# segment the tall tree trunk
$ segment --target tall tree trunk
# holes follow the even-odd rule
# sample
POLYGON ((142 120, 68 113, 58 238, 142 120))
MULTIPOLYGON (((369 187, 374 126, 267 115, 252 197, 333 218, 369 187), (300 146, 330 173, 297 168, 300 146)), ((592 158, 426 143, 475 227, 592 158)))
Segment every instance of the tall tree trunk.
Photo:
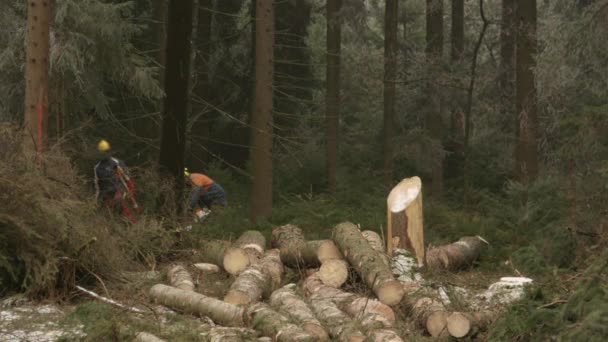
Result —
POLYGON ((254 222, 261 218, 270 216, 272 209, 272 183, 273 179, 272 166, 273 124, 273 56, 274 34, 274 2, 270 0, 256 0, 256 38, 255 95, 251 126, 252 132, 251 163, 253 178, 250 207, 250 218, 254 222))
POLYGON ((441 99, 439 85, 432 81, 439 76, 443 51, 443 0, 426 0, 426 53, 430 71, 429 73, 428 92, 430 99, 429 112, 427 116, 427 127, 432 138, 439 144, 441 151, 437 151, 433 167, 431 190, 434 195, 440 196, 443 190, 443 148, 442 140, 443 126, 441 114, 441 99))
POLYGON ((516 111, 518 116, 516 158, 516 173, 518 178, 523 184, 527 184, 536 178, 538 171, 537 128, 537 95, 534 76, 534 69, 536 65, 535 57, 537 49, 536 33, 537 17, 536 0, 517 0, 517 29, 516 52, 516 111))
POLYGON ((327 137, 326 145, 328 188, 331 193, 335 192, 337 185, 336 175, 337 171, 338 149, 339 124, 340 108, 340 81, 341 25, 340 13, 342 0, 334 0, 327 3, 326 8, 327 12, 326 16, 327 24, 327 54, 326 77, 326 115, 327 137))
POLYGON ((196 52, 195 63, 196 73, 194 78, 192 106, 192 119, 193 121, 190 136, 190 153, 189 164, 192 170, 202 170, 208 159, 207 145, 210 132, 209 124, 211 124, 210 115, 213 110, 210 104, 211 98, 210 94, 209 69, 211 33, 212 11, 212 0, 198 0, 198 11, 197 30, 194 48, 196 52))
POLYGON ((397 43, 398 21, 399 15, 398 8, 399 0, 386 0, 385 7, 385 20, 384 61, 384 152, 384 183, 387 188, 392 187, 393 165, 393 144, 395 120, 396 75, 397 73, 397 43))
MULTIPOLYGON (((452 6, 451 45, 451 53, 452 69, 456 75, 460 69, 464 51, 464 0, 452 0, 452 6)), ((456 159, 460 161, 464 156, 463 139, 464 141, 464 126, 463 103, 462 99, 464 94, 458 89, 453 92, 452 121, 452 129, 453 151, 456 159)), ((457 84, 464 86, 464 82, 457 80, 457 84)))
POLYGON ((167 34, 167 24, 168 0, 157 0, 153 2, 153 14, 155 23, 154 27, 155 29, 156 39, 158 50, 156 54, 156 63, 160 66, 162 71, 159 75, 159 82, 164 85, 164 70, 166 58, 167 34))
POLYGON ((500 45, 501 56, 499 77, 499 81, 502 97, 503 130, 507 132, 512 132, 513 128, 514 120, 515 101, 514 97, 515 65, 515 12, 516 0, 502 0, 502 16, 501 20, 500 45))
POLYGON ((47 144, 48 104, 49 70, 50 30, 50 23, 52 19, 51 0, 32 0, 27 2, 27 34, 25 78, 26 82, 25 97, 25 116, 24 120, 25 134, 24 148, 30 151, 36 151, 39 158, 47 144))
POLYGON ((191 51, 192 19, 193 0, 170 0, 168 10, 167 49, 165 75, 165 89, 166 97, 164 102, 162 131, 159 162, 162 172, 167 176, 173 177, 175 193, 176 209, 181 210, 181 194, 183 190, 184 180, 183 173, 186 136, 185 136, 189 95, 191 51))

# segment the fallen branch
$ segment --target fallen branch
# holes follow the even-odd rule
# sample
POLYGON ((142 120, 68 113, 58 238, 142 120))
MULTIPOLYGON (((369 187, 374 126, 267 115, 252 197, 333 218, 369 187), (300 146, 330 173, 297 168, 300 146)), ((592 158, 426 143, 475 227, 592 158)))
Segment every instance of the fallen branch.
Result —
POLYGON ((130 307, 120 303, 113 300, 99 295, 82 287, 78 286, 75 287, 80 291, 85 293, 95 298, 105 302, 130 311, 138 313, 144 313, 144 311, 134 307, 130 307))
POLYGON ((194 283, 190 274, 182 265, 177 265, 170 267, 167 273, 167 277, 171 286, 187 291, 194 291, 194 283))

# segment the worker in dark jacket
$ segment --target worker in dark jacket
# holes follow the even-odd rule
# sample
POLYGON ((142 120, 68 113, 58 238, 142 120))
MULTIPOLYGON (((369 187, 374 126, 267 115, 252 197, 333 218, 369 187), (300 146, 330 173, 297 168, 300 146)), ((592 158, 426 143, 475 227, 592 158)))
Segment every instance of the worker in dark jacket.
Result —
POLYGON ((223 188, 216 182, 206 175, 199 173, 194 173, 190 174, 186 168, 184 174, 188 184, 192 186, 190 198, 190 203, 189 207, 199 222, 204 220, 211 212, 211 207, 215 205, 227 206, 226 194, 223 188))
POLYGON ((139 207, 134 199, 135 187, 133 180, 129 177, 127 166, 123 161, 113 157, 110 153, 110 144, 105 140, 101 140, 98 144, 98 150, 105 156, 95 165, 94 170, 96 194, 96 199, 109 208, 114 208, 119 207, 120 214, 132 223, 136 222, 132 211, 127 202, 127 198, 131 201, 135 210, 139 211, 139 207))

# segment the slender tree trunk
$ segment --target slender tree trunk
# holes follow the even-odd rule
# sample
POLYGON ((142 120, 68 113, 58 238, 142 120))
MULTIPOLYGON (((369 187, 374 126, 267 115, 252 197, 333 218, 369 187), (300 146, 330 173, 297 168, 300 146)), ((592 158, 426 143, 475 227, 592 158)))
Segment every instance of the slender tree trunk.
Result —
POLYGON ((502 13, 500 39, 501 62, 500 66, 499 81, 502 97, 502 110, 504 126, 502 128, 507 132, 512 132, 514 123, 515 111, 514 87, 515 79, 515 12, 516 0, 502 0, 502 13))
MULTIPOLYGON (((452 69, 457 74, 460 69, 460 64, 462 61, 464 50, 464 0, 452 0, 452 6, 451 47, 451 53, 452 69)), ((464 94, 459 90, 454 91, 452 114, 452 129, 453 149, 456 155, 455 157, 460 160, 464 157, 464 150, 463 146, 464 134, 464 119, 462 98, 464 94)), ((458 80, 457 84, 464 84, 464 81, 458 80)))
POLYGON ((393 144, 395 120, 396 75, 397 73, 397 43, 398 21, 399 14, 398 9, 399 0, 387 0, 385 6, 385 20, 384 61, 384 158, 384 183, 387 188, 392 187, 393 165, 393 144))
POLYGON ((439 145, 441 150, 436 153, 435 161, 433 166, 431 192, 439 197, 443 191, 443 152, 442 141, 443 125, 441 115, 441 99, 439 86, 433 81, 439 76, 443 51, 443 0, 426 0, 426 53, 430 71, 429 73, 428 92, 430 99, 430 105, 429 112, 427 116, 427 128, 431 136, 439 145))
POLYGON ((203 169, 208 159, 207 145, 210 132, 209 126, 211 125, 210 115, 213 110, 210 105, 211 97, 209 74, 210 45, 211 37, 212 7, 212 0, 199 0, 198 9, 197 32, 195 42, 195 49, 196 53, 195 64, 196 71, 195 80, 193 87, 192 113, 194 122, 193 121, 190 137, 190 167, 194 170, 199 170, 203 169))
POLYGON ((156 56, 156 61, 162 69, 159 78, 159 82, 164 85, 164 70, 166 58, 167 36, 167 24, 168 0, 157 0, 153 2, 153 14, 155 22, 155 28, 156 38, 158 50, 156 56))
POLYGON ((49 70, 50 30, 50 22, 52 18, 51 0, 32 0, 27 2, 27 33, 25 79, 26 83, 25 96, 25 113, 24 124, 25 128, 24 147, 30 151, 36 151, 39 159, 47 144, 48 104, 49 70))
POLYGON ((270 0, 256 0, 256 37, 255 96, 252 117, 252 137, 251 160, 253 182, 251 194, 250 217, 254 223, 260 218, 270 216, 272 209, 272 182, 273 178, 272 169, 273 121, 272 113, 273 109, 273 55, 274 33, 274 2, 270 0))
POLYGON ((183 172, 184 168, 185 136, 189 95, 191 50, 192 20, 193 0, 170 0, 168 10, 167 63, 165 70, 165 90, 166 96, 163 111, 163 120, 159 163, 163 174, 173 178, 175 192, 176 210, 181 210, 181 195, 184 183, 183 172))
POLYGON ((537 17, 536 0, 517 0, 517 29, 516 52, 516 110, 518 117, 516 156, 516 174, 521 183, 527 184, 535 179, 538 173, 537 126, 537 94, 535 85, 534 70, 536 63, 535 59, 537 48, 536 33, 537 17))
POLYGON ((326 16, 327 24, 327 54, 326 77, 326 111, 327 143, 326 141, 328 189, 331 193, 335 193, 337 185, 336 175, 337 171, 338 149, 339 124, 340 108, 340 81, 341 25, 340 13, 342 0, 336 0, 334 1, 328 1, 326 7, 327 12, 326 16))

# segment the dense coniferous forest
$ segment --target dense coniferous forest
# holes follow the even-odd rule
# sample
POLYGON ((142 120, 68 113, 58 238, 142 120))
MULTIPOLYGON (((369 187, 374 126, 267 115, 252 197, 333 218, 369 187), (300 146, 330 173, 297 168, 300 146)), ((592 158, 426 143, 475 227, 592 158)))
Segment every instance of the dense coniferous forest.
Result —
POLYGON ((50 340, 229 341, 274 340, 420 341, 456 338, 483 341, 603 341, 608 339, 608 158, 608 0, 326 0, 4 0, 0 2, 0 292, 0 340, 33 340, 33 324, 56 321, 59 328, 39 328, 50 340), (504 277, 527 279, 514 299, 496 304, 480 294, 504 277), (402 256, 417 266, 406 276, 395 269, 402 256), (104 180, 105 165, 111 165, 112 181, 104 180), (354 305, 364 299, 374 304, 374 309, 354 305), (43 313, 43 304, 54 306, 53 314, 43 313), (158 308, 170 307, 177 316, 158 308))

